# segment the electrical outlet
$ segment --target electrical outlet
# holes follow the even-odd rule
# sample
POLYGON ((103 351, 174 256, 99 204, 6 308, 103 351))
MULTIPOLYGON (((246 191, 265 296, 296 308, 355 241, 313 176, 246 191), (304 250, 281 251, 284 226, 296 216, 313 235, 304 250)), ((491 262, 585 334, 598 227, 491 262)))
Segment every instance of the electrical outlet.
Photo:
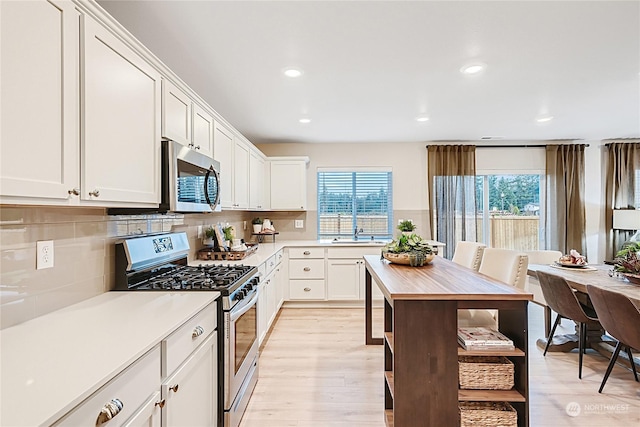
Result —
POLYGON ((202 225, 198 225, 200 226, 197 226, 197 238, 202 238, 203 236, 203 229, 202 225))
POLYGON ((247 220, 243 221, 243 230, 246 230, 247 228, 247 221, 245 221, 247 220))
POLYGON ((41 269, 52 268, 54 265, 54 244, 52 240, 48 241, 37 241, 36 244, 37 251, 36 264, 36 269, 41 269))
POLYGON ((294 227, 297 228, 304 228, 304 220, 295 220, 294 227))

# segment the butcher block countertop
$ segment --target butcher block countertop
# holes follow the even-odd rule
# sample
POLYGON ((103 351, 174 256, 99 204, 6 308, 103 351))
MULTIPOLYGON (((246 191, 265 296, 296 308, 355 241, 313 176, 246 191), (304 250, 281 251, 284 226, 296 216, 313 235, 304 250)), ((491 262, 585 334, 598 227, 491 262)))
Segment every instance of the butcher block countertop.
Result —
POLYGON ((443 258, 436 256, 433 261, 422 267, 412 267, 405 265, 393 264, 374 255, 364 255, 367 269, 377 283, 387 300, 471 300, 475 301, 490 300, 514 301, 521 300, 532 301, 533 295, 524 291, 481 274, 443 258))
POLYGON ((109 292, 26 322, 0 331, 1 360, 0 381, 1 387, 0 426, 29 426, 50 425, 76 406, 106 382, 156 345, 185 322, 219 297, 219 292, 185 292, 181 293, 131 292, 109 292))

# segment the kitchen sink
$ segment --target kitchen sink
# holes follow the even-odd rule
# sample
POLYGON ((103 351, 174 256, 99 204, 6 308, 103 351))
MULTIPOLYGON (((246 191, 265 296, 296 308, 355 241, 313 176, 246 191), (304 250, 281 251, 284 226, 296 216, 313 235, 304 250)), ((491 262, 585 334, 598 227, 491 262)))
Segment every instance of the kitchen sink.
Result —
POLYGON ((343 244, 347 245, 348 244, 361 244, 366 245, 364 244, 379 245, 383 245, 387 243, 386 241, 379 240, 361 239, 357 240, 351 239, 335 239, 330 242, 333 244, 343 244))

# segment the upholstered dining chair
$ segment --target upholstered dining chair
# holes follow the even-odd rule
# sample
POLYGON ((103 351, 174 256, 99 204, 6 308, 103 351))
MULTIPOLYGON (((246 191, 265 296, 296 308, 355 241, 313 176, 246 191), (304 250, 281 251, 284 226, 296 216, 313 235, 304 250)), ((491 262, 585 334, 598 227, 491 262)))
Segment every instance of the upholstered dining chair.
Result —
POLYGON ((537 275, 543 295, 549 307, 557 313, 556 319, 547 340, 543 355, 545 356, 552 341, 556 329, 562 318, 566 318, 574 321, 579 324, 579 372, 578 376, 581 380, 583 354, 585 353, 586 341, 586 323, 591 322, 598 321, 598 317, 596 313, 592 308, 582 304, 578 299, 575 292, 563 277, 558 276, 539 271, 538 270, 537 275))
MULTIPOLYGON (((533 302, 543 307, 544 308, 545 336, 549 335, 551 327, 551 310, 544 299, 541 288, 537 279, 528 276, 525 285, 525 290, 533 295, 533 302)), ((528 256, 529 265, 534 264, 548 265, 552 264, 562 256, 562 252, 555 250, 535 250, 533 251, 527 251, 523 252, 528 256)))
POLYGON ((454 262, 477 271, 479 269, 483 254, 486 245, 481 243, 468 241, 458 241, 455 248, 452 260, 454 262))
POLYGON ((621 349, 625 347, 631 364, 635 380, 638 381, 638 377, 632 353, 631 348, 640 349, 640 309, 634 305, 628 297, 619 293, 591 285, 587 285, 587 291, 593 305, 598 315, 598 319, 605 330, 618 341, 599 389, 599 393, 601 393, 610 374, 621 349))
MULTIPOLYGON (((512 250, 505 249, 483 248, 482 257, 478 271, 492 278, 522 289, 524 289, 528 264, 528 258, 524 253, 512 250)), ((497 329, 498 325, 498 312, 495 310, 479 309, 467 309, 463 310, 458 310, 458 322, 459 326, 485 326, 497 329)))

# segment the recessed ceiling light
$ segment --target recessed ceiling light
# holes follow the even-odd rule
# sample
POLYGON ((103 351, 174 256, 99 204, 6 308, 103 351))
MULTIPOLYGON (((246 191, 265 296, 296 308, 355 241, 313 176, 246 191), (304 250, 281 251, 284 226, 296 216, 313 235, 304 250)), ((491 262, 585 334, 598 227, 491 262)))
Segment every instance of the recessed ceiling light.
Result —
POLYGON ((544 115, 546 116, 541 116, 536 119, 536 122, 541 123, 546 123, 551 121, 555 117, 548 115, 544 115))
POLYGON ((415 120, 419 122, 425 122, 429 121, 429 117, 425 115, 421 115, 415 118, 415 120))
POLYGON ((287 68, 283 70, 283 73, 288 77, 295 78, 300 77, 303 73, 300 69, 294 68, 287 68))
POLYGON ((467 75, 477 74, 484 70, 486 68, 486 64, 480 63, 472 63, 474 64, 469 64, 462 67, 460 70, 463 74, 469 74, 467 75))
POLYGON ((300 120, 299 118, 299 123, 303 124, 307 124, 311 122, 311 119, 309 118, 301 118, 300 120))

